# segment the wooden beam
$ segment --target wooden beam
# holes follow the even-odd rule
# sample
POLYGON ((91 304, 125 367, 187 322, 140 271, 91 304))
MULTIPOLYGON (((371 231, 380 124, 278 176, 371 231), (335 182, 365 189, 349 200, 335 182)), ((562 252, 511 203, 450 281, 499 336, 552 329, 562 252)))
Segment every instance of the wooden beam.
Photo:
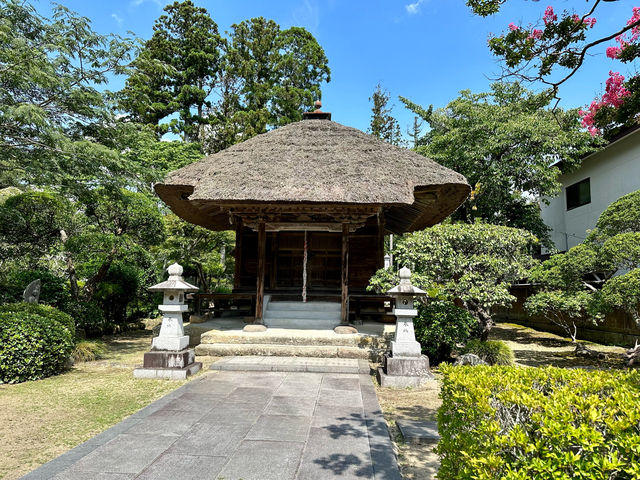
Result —
POLYGON ((258 255, 257 278, 256 306, 255 323, 262 324, 263 322, 263 307, 264 289, 266 242, 266 236, 265 223, 263 222, 259 224, 258 233, 258 255))
POLYGON ((241 218, 236 218, 236 227, 235 250, 235 258, 234 281, 234 288, 238 289, 241 285, 242 259, 242 236, 243 224, 241 218))
POLYGON ((341 295, 341 323, 344 325, 348 324, 349 316, 348 293, 348 285, 349 273, 348 269, 349 265, 349 223, 342 223, 342 248, 341 295))

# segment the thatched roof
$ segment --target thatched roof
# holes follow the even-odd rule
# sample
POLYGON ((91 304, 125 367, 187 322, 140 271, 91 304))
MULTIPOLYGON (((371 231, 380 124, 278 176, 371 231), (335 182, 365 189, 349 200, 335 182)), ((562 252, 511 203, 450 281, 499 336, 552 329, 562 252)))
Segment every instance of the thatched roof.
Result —
POLYGON ((463 176, 407 149, 398 148, 353 128, 328 120, 302 120, 260 135, 170 173, 164 182, 155 186, 156 192, 176 214, 189 221, 216 230, 229 229, 228 206, 241 204, 354 205, 378 206, 383 208, 388 230, 398 233, 419 229, 438 223, 455 210, 468 196, 470 188, 463 176))

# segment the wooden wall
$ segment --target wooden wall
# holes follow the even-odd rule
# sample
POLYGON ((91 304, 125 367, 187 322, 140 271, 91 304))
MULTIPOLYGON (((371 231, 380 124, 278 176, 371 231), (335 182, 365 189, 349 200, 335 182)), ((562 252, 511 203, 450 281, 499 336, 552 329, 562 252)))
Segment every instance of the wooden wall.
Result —
MULTIPOLYGON (((304 231, 266 232, 266 254, 265 287, 266 291, 299 292, 302 286, 304 241, 304 231)), ((339 293, 341 288, 341 256, 342 234, 330 232, 308 232, 307 288, 309 293, 339 293)), ((383 264, 383 247, 377 222, 372 221, 349 235, 349 289, 355 293, 363 291, 366 287, 370 278, 383 264)), ((237 277, 235 284, 235 291, 255 291, 256 285, 258 242, 258 233, 248 228, 242 228, 241 235, 240 248, 236 247, 237 277)))

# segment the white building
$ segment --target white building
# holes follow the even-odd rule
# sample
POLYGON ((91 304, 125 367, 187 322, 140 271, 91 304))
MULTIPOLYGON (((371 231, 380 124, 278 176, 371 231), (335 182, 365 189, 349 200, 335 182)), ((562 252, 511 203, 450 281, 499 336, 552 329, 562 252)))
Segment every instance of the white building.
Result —
POLYGON ((603 149, 583 159, 582 164, 577 170, 559 176, 563 187, 560 195, 551 199, 549 205, 542 204, 542 219, 552 230, 552 239, 558 251, 565 251, 583 241, 590 230, 594 228, 601 213, 613 202, 623 195, 640 189, 640 128, 635 128, 610 143, 603 149))

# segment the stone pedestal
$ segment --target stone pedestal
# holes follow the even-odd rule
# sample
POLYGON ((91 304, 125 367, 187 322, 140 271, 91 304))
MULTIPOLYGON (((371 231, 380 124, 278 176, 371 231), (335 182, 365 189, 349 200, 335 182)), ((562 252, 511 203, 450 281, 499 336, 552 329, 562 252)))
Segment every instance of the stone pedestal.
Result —
POLYGON ((406 357, 402 358, 393 356, 386 354, 383 360, 383 366, 378 368, 377 376, 379 382, 382 387, 393 387, 398 388, 417 387, 422 386, 430 382, 435 382, 435 376, 430 372, 428 356, 423 355, 411 358, 406 357))
POLYGON ((163 378, 179 380, 196 373, 202 368, 202 362, 195 362, 195 353, 194 349, 184 349, 180 351, 151 351, 144 354, 143 367, 134 370, 134 378, 163 378))

